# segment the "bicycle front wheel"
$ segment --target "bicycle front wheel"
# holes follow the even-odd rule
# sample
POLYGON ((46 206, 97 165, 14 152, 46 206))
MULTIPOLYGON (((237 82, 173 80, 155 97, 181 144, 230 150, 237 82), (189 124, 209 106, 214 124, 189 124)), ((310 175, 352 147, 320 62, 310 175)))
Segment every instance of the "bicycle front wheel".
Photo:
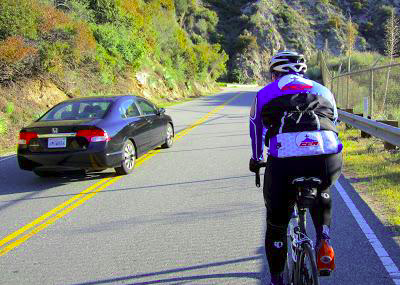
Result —
POLYGON ((298 257, 297 267, 295 272, 294 285, 319 285, 318 271, 317 269, 314 251, 313 251, 309 243, 304 243, 298 257))

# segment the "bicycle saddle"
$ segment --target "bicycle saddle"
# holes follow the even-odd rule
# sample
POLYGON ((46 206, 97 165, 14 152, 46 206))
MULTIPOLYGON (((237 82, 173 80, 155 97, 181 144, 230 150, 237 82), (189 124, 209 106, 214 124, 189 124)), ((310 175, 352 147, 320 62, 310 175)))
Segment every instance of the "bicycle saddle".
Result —
POLYGON ((320 184, 321 186, 322 182, 321 179, 314 177, 296 177, 296 178, 292 180, 292 184, 300 188, 317 188, 320 184))

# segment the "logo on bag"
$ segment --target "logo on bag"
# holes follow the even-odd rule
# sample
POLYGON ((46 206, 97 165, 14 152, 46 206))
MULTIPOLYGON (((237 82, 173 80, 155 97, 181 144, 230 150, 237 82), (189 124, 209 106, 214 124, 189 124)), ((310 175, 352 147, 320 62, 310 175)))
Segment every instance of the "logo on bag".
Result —
POLYGON ((293 90, 296 91, 301 91, 305 90, 310 89, 313 87, 309 85, 299 84, 294 84, 292 85, 287 85, 282 88, 283 91, 293 90))
POLYGON ((318 146, 319 144, 319 142, 316 137, 310 134, 301 134, 296 137, 296 143, 298 147, 309 147, 318 146))
POLYGON ((283 246, 283 242, 277 241, 279 242, 274 242, 274 247, 277 248, 282 248, 283 246))

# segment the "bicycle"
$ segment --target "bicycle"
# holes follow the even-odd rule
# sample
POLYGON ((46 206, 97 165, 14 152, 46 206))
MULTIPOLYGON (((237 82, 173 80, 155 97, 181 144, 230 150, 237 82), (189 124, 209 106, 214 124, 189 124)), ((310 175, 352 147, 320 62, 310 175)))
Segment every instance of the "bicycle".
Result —
MULTIPOLYGON (((296 196, 296 201, 291 219, 289 223, 288 232, 288 250, 284 273, 284 278, 285 284, 294 285, 320 285, 319 280, 315 254, 312 240, 308 236, 306 232, 306 217, 307 209, 313 205, 317 195, 317 188, 322 182, 321 180, 315 177, 297 177, 292 180, 292 184, 296 186, 297 191, 296 196)), ((260 188, 260 176, 259 172, 256 172, 256 186, 260 188)), ((267 163, 263 163, 259 166, 265 167, 267 163)), ((325 274, 322 271, 321 276, 325 274)))

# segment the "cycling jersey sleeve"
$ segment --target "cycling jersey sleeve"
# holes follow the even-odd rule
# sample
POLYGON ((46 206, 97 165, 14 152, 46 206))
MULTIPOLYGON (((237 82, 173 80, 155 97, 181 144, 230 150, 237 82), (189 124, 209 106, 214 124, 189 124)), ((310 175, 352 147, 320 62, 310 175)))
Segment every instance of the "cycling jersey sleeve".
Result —
POLYGON ((252 158, 257 161, 263 160, 264 140, 266 132, 266 128, 262 125, 261 112, 262 107, 261 104, 258 104, 259 100, 259 93, 257 93, 252 105, 250 113, 250 133, 252 148, 252 158))

